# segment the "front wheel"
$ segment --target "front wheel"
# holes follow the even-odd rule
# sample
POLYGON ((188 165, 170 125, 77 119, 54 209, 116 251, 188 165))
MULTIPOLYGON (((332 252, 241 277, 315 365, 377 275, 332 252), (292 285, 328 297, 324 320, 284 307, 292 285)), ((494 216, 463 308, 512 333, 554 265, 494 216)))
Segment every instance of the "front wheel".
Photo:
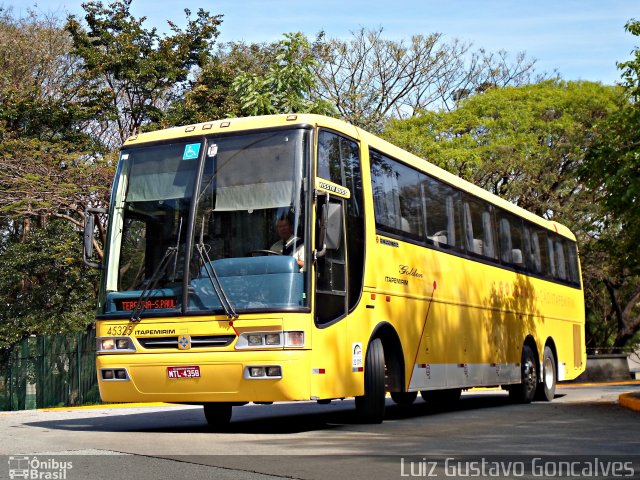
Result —
POLYGON ((380 423, 383 421, 385 412, 385 363, 383 346, 380 339, 375 339, 369 344, 366 355, 364 370, 364 386, 365 392, 363 396, 359 396, 355 398, 356 409, 359 419, 365 423, 380 423))
POLYGON ((204 409, 204 414, 210 429, 215 430, 222 430, 228 427, 232 416, 232 403, 207 403, 203 405, 204 409))
POLYGON ((527 345, 523 346, 521 361, 521 383, 509 386, 509 397, 516 403, 531 403, 534 398, 538 381, 538 370, 533 350, 527 345))

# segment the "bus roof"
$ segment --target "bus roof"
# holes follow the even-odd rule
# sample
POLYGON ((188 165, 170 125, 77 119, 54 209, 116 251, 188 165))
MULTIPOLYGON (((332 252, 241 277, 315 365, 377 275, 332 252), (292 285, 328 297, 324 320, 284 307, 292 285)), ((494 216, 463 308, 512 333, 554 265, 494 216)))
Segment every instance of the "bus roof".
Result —
POLYGON ((125 147, 153 142, 215 134, 221 134, 240 131, 280 127, 291 125, 305 125, 327 127, 351 136, 396 159, 435 177, 461 190, 550 230, 575 241, 575 235, 565 226, 557 222, 547 220, 475 185, 370 133, 341 120, 325 116, 312 114, 279 114, 273 115, 223 119, 186 126, 181 126, 137 134, 130 137, 124 143, 125 147))

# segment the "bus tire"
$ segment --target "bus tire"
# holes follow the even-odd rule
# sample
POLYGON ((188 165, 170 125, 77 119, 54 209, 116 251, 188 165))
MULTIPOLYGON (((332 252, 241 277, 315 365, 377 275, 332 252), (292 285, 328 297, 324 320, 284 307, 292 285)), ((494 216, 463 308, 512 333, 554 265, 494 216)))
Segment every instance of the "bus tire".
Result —
POLYGON ((509 386, 509 398, 515 403, 520 403, 525 404, 530 403, 534 400, 538 379, 538 369, 533 351, 529 345, 523 345, 521 361, 521 383, 509 386))
POLYGON ((416 400, 418 391, 412 392, 391 392, 391 397, 394 402, 399 405, 410 405, 416 400))
POLYGON ((555 359, 552 349, 547 345, 544 350, 541 381, 538 385, 536 392, 536 399, 543 401, 551 401, 554 399, 557 380, 557 375, 555 359))
POLYGON ((232 415, 232 403, 214 402, 203 404, 204 410, 204 414, 210 429, 214 430, 221 430, 227 428, 230 422, 232 415))
POLYGON ((359 420, 365 423, 380 423, 383 421, 385 412, 385 365, 384 352, 381 340, 377 338, 372 340, 368 347, 365 360, 364 373, 364 395, 355 398, 356 409, 359 420))

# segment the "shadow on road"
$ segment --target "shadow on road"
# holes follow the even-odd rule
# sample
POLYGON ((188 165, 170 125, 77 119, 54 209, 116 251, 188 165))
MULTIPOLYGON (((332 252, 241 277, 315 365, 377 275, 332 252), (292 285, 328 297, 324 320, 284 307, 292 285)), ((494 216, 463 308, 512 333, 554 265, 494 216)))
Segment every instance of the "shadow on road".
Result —
MULTIPOLYGON (((233 417, 230 425, 225 430, 225 434, 290 434, 304 432, 338 429, 346 426, 353 427, 358 425, 353 399, 333 401, 330 405, 320 405, 310 402, 234 407, 233 417)), ((172 433, 205 432, 209 431, 202 409, 191 407, 182 408, 171 406, 161 410, 124 413, 121 409, 97 410, 92 415, 79 418, 55 419, 27 423, 24 425, 56 430, 106 432, 163 432, 172 433)), ((402 421, 420 417, 434 416, 441 418, 454 412, 504 407, 510 403, 506 395, 464 395, 460 401, 445 405, 435 405, 418 399, 414 404, 406 406, 396 405, 389 398, 387 402, 385 422, 402 421)))

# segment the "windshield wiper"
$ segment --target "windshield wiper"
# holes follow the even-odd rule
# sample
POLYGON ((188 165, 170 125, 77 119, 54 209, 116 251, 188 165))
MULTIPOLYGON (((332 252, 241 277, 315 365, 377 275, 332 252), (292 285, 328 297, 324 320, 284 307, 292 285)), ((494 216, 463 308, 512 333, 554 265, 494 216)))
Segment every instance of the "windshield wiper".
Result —
POLYGON ((219 278, 207 251, 204 244, 204 216, 201 229, 199 242, 196 246, 196 250, 197 250, 203 263, 203 266, 212 286, 213 290, 218 298, 228 318, 238 318, 238 315, 223 288, 219 278))
POLYGON ((180 239, 182 226, 182 219, 181 217, 175 246, 168 247, 163 257, 150 278, 147 281, 132 311, 130 319, 133 322, 139 322, 142 314, 146 308, 146 305, 153 291, 164 274, 174 257, 173 271, 169 280, 174 281, 177 267, 178 253, 180 239))

